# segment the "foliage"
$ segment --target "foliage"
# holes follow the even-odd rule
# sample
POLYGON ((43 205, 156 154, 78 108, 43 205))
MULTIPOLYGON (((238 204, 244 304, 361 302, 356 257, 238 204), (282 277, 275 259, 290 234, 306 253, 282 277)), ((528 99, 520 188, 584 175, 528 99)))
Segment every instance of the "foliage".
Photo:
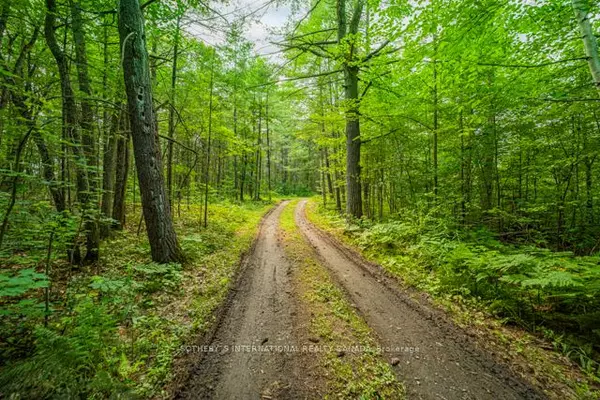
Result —
POLYGON ((464 231, 431 214, 407 216, 403 219, 380 223, 363 221, 361 225, 349 229, 343 220, 321 207, 311 217, 326 226, 336 226, 352 244, 359 246, 364 252, 406 283, 441 298, 455 299, 459 297, 468 299, 505 323, 517 324, 552 340, 558 349, 580 364, 585 371, 600 379, 599 356, 598 350, 600 326, 597 318, 600 313, 600 256, 576 256, 570 252, 556 252, 533 246, 518 246, 499 242, 489 230, 464 231))
POLYGON ((195 206, 183 215, 178 224, 184 248, 188 248, 189 263, 184 266, 177 264, 158 264, 148 261, 147 240, 129 230, 117 235, 105 245, 114 250, 105 256, 95 275, 88 271, 78 271, 63 287, 66 270, 59 270, 60 262, 53 261, 55 270, 51 275, 53 284, 48 325, 44 326, 44 306, 42 289, 49 285, 48 277, 32 268, 22 269, 15 273, 1 275, 2 332, 3 342, 0 347, 3 362, 0 379, 3 392, 27 398, 83 397, 90 398, 167 396, 166 387, 173 374, 173 364, 183 343, 208 328, 214 311, 224 298, 231 278, 238 266, 240 254, 248 248, 255 234, 258 221, 270 203, 238 205, 222 203, 211 207, 210 213, 215 229, 196 230, 200 209, 195 206))

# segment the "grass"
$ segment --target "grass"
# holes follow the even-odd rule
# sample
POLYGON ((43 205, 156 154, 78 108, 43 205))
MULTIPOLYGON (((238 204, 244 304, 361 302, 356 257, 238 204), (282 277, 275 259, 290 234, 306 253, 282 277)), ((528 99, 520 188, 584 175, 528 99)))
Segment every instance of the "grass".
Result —
POLYGON ((337 350, 316 353, 319 358, 318 363, 320 368, 319 375, 325 378, 326 389, 325 398, 349 398, 366 399, 389 398, 399 399, 404 397, 403 385, 397 381, 391 366, 384 360, 381 354, 375 351, 353 352, 341 353, 339 349, 360 346, 370 349, 376 349, 376 343, 368 326, 353 308, 327 271, 317 260, 314 251, 301 235, 294 221, 294 211, 297 201, 293 201, 283 211, 281 217, 282 236, 288 257, 293 261, 296 268, 294 277, 301 304, 300 309, 309 310, 306 318, 310 318, 309 333, 320 344, 337 350))
MULTIPOLYGON (((176 229, 182 246, 188 258, 186 265, 173 264, 161 265, 150 262, 149 247, 144 231, 138 237, 136 221, 130 220, 129 228, 102 244, 100 262, 95 266, 74 271, 61 260, 62 254, 53 254, 51 280, 51 307, 53 311, 46 329, 38 314, 20 312, 5 315, 4 321, 15 325, 3 325, 2 335, 28 337, 24 340, 2 343, 0 351, 10 355, 0 374, 0 386, 4 395, 10 394, 16 398, 44 398, 67 397, 96 398, 119 397, 167 398, 171 396, 169 382, 173 379, 175 362, 182 354, 182 346, 207 330, 215 319, 214 313, 225 297, 238 267, 241 254, 249 248, 255 236, 260 219, 272 205, 267 203, 218 203, 209 206, 209 229, 200 228, 201 209, 195 205, 183 209, 180 217, 175 217, 176 229), (19 352, 12 351, 17 343, 22 347, 19 352)), ((2 310, 9 310, 20 298, 10 298, 2 300, 2 310)), ((41 289, 33 289, 25 295, 30 298, 42 297, 41 289)))
MULTIPOLYGON (((345 220, 334 211, 323 208, 319 198, 314 198, 307 204, 307 214, 310 221, 360 253, 367 259, 380 265, 403 284, 428 294, 433 303, 447 311, 457 324, 476 335, 480 344, 502 361, 510 363, 514 371, 533 383, 544 389, 550 398, 599 399, 600 395, 596 376, 579 370, 561 346, 567 346, 558 336, 550 340, 548 335, 535 335, 513 324, 509 324, 509 319, 498 317, 489 306, 478 297, 470 295, 458 284, 454 289, 442 286, 443 281, 436 268, 427 264, 432 257, 427 257, 422 254, 428 251, 435 253, 435 246, 417 253, 412 246, 393 239, 393 242, 370 246, 364 246, 370 230, 347 225, 345 220)), ((412 240, 418 242, 418 238, 412 240)))

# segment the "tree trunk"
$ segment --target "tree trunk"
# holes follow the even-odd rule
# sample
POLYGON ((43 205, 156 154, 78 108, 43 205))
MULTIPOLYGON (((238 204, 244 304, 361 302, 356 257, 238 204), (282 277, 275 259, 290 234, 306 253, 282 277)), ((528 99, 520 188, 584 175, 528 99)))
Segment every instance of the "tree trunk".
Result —
POLYGON ((257 131, 257 139, 256 162, 255 190, 254 196, 254 200, 256 201, 260 200, 260 189, 262 174, 262 131, 262 105, 259 100, 258 122, 257 131))
POLYGON ((589 18, 589 9, 586 0, 572 0, 572 4, 577 22, 578 23, 586 54, 591 74, 597 89, 600 90, 600 58, 598 52, 598 46, 596 38, 592 30, 589 18))
MULTIPOLYGON (((112 119, 112 125, 107 134, 108 136, 104 145, 103 158, 103 165, 102 196, 101 211, 104 218, 109 219, 113 216, 114 191, 115 187, 115 163, 117 152, 117 132, 120 126, 119 119, 125 117, 118 115, 121 113, 114 113, 112 119)), ((106 221, 101 226, 101 237, 108 237, 112 223, 106 221)))
POLYGON ((208 132, 206 157, 205 178, 204 208, 204 228, 207 228, 208 208, 209 181, 210 161, 211 146, 212 134, 212 123, 213 101, 214 76, 215 51, 213 47, 213 52, 211 64, 210 86, 209 93, 209 111, 208 132))
POLYGON ((352 103, 346 113, 346 187, 347 191, 346 210, 347 214, 355 218, 360 218, 362 215, 362 204, 360 174, 361 173, 360 160, 361 150, 360 129, 357 105, 358 97, 358 67, 346 66, 344 70, 346 88, 345 88, 346 100, 352 103))
POLYGON ((85 209, 89 215, 85 222, 86 236, 86 254, 84 258, 86 262, 94 262, 98 260, 99 256, 99 246, 100 240, 96 210, 98 205, 97 181, 96 177, 97 173, 96 152, 93 124, 94 118, 92 106, 90 100, 92 93, 88 70, 88 64, 86 51, 85 34, 82 20, 80 7, 77 2, 71 1, 72 28, 75 47, 75 52, 79 89, 82 93, 81 104, 81 139, 83 147, 83 151, 88 169, 88 183, 89 193, 86 195, 87 199, 87 205, 85 209))
POLYGON ((269 202, 272 197, 271 193, 272 189, 271 184, 271 145, 270 141, 269 118, 269 93, 267 90, 266 103, 265 120, 266 126, 266 130, 267 152, 267 172, 268 194, 269 202))
MULTIPOLYGON (((77 163, 76 173, 77 187, 77 199, 81 206, 85 226, 90 236, 96 233, 91 225, 89 213, 87 212, 90 199, 89 197, 90 189, 87 168, 87 162, 86 157, 81 145, 78 129, 77 114, 77 108, 70 78, 68 61, 63 51, 56 40, 54 24, 56 19, 56 7, 55 0, 46 0, 47 10, 44 29, 46 41, 56 62, 58 68, 61 86, 63 120, 65 136, 72 144, 71 148, 75 156, 77 163)), ((95 256, 93 250, 95 238, 88 236, 87 242, 91 259, 95 256)), ((81 261, 77 255, 79 253, 76 244, 70 262, 75 264, 81 261)))
MULTIPOLYGON (((180 25, 180 18, 178 15, 175 34, 173 52, 173 58, 171 76, 170 99, 170 103, 168 119, 168 138, 173 139, 174 138, 175 128, 175 101, 177 73, 178 49, 179 45, 180 25)), ((172 205, 173 199, 173 141, 174 140, 169 140, 167 146, 167 188, 169 201, 172 205)))
MULTIPOLYGON (((114 228, 119 230, 123 229, 126 223, 126 215, 125 211, 127 183, 130 155, 129 147, 130 137, 126 122, 126 114, 123 110, 121 114, 120 132, 117 132, 116 147, 115 180, 113 206, 112 213, 112 217, 116 222, 114 228)), ((135 194, 135 186, 134 191, 135 194)))
POLYGON ((359 67, 355 65, 355 54, 356 36, 364 3, 363 0, 356 0, 350 23, 347 27, 346 18, 346 0, 337 0, 338 44, 346 41, 349 49, 343 61, 345 100, 349 103, 345 114, 346 124, 346 182, 347 192, 346 211, 348 215, 359 219, 362 215, 362 204, 360 174, 360 152, 361 148, 359 116, 358 109, 359 105, 358 80, 359 67))
POLYGON ((18 144, 16 151, 14 167, 12 173, 13 175, 11 185, 11 193, 9 203, 3 217, 0 227, 0 250, 2 247, 4 236, 7 230, 10 215, 16 202, 17 192, 21 170, 21 158, 23 151, 30 136, 35 127, 36 126, 32 126, 21 139, 18 144))
MULTIPOLYGON (((438 135, 439 121, 438 98, 438 89, 437 66, 437 60, 433 60, 433 73, 434 85, 433 90, 434 104, 433 127, 433 164, 434 176, 433 182, 434 204, 438 205, 437 204, 438 200, 438 186, 439 182, 438 173, 438 135)), ((437 51, 437 44, 436 46, 436 53, 437 51)))
POLYGON ((157 127, 154 115, 152 99, 152 90, 146 45, 143 17, 138 0, 121 0, 119 7, 119 30, 121 46, 123 69, 134 150, 134 154, 142 200, 143 213, 153 261, 161 263, 181 262, 184 258, 178 243, 171 216, 169 199, 166 195, 162 169, 157 127))

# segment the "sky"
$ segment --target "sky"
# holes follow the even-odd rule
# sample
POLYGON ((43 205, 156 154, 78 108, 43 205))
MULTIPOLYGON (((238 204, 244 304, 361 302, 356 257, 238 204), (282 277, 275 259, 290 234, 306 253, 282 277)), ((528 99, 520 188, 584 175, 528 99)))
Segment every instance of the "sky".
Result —
MULTIPOLYGON (((273 32, 281 29, 292 14, 291 4, 287 2, 277 2, 273 0, 231 0, 229 4, 217 4, 212 7, 230 22, 238 19, 243 16, 248 16, 244 31, 246 39, 254 43, 254 49, 257 54, 277 59, 279 47, 270 43, 282 38, 273 32)), ((222 17, 209 22, 210 26, 201 26, 195 23, 188 28, 189 32, 203 41, 211 45, 219 45, 224 43, 226 24, 222 17)))

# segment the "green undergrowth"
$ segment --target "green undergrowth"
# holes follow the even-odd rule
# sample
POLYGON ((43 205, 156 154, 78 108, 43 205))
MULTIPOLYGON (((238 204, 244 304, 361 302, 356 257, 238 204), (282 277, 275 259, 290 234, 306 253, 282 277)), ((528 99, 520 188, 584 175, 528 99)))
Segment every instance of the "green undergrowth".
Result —
POLYGON ((316 259, 312 249, 299 232, 294 221, 294 211, 297 201, 292 201, 283 211, 280 219, 287 256, 295 263, 295 285, 303 308, 309 311, 306 318, 310 318, 309 329, 310 340, 317 346, 328 350, 316 353, 321 370, 318 375, 324 377, 326 389, 325 398, 334 398, 375 399, 382 398, 397 399, 404 398, 403 386, 395 378, 392 368, 375 349, 376 343, 368 326, 351 306, 341 289, 334 282, 328 272, 316 259), (369 350, 362 352, 343 351, 354 346, 363 346, 369 350))
MULTIPOLYGON (((102 245, 99 265, 74 270, 63 261, 64 255, 59 245, 50 252, 50 268, 46 276, 43 243, 36 256, 35 248, 28 249, 27 254, 16 254, 4 259, 11 268, 0 273, 0 321, 0 394, 10 398, 164 398, 169 396, 168 384, 173 376, 174 361, 181 352, 181 346, 206 330, 214 320, 214 311, 223 300, 238 266, 241 254, 249 248, 254 237, 261 217, 271 205, 267 203, 221 203, 209 205, 209 229, 201 228, 201 210, 198 206, 184 207, 175 219, 179 239, 188 259, 186 265, 172 264, 160 265, 149 261, 150 250, 144 231, 137 235, 137 222, 132 217, 127 230, 116 233, 102 245), (50 286, 48 322, 44 324, 44 290, 50 286), (18 264, 27 258, 27 264, 18 264)), ((139 217, 139 205, 137 212, 129 215, 139 217)))
POLYGON ((486 231, 464 232, 453 228, 440 218, 415 213, 398 220, 376 223, 365 221, 350 225, 333 210, 325 209, 315 197, 307 206, 309 219, 318 226, 352 247, 357 248, 366 258, 379 264, 405 284, 427 293, 439 304, 449 311, 458 323, 499 344, 506 350, 499 357, 514 360, 526 360, 527 365, 516 365, 516 369, 548 391, 553 397, 600 398, 598 387, 600 369, 598 347, 600 343, 600 257, 576 257, 569 253, 559 253, 531 246, 519 246, 503 244, 486 231), (582 372, 572 366, 578 364, 582 372))

